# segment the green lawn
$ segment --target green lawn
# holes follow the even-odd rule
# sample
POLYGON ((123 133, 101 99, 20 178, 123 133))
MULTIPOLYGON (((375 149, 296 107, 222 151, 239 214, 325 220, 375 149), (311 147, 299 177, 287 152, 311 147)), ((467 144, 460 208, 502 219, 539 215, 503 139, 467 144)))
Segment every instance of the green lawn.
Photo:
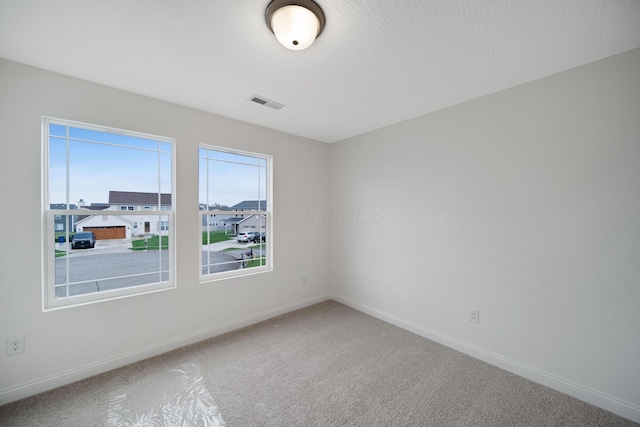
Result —
MULTIPOLYGON (((207 242, 207 232, 202 232, 202 245, 235 239, 234 235, 227 234, 223 231, 213 231, 209 233, 209 242, 207 242)), ((132 250, 158 250, 159 239, 158 235, 147 239, 147 245, 145 245, 145 239, 141 239, 132 241, 132 250)), ((161 243, 161 249, 168 249, 168 236, 162 236, 161 243)))
POLYGON ((168 236, 163 236, 160 240, 159 236, 155 236, 145 239, 136 240, 132 241, 132 250, 149 250, 168 249, 168 236), (161 243, 161 247, 159 247, 159 243, 161 243))
POLYGON ((245 268, 248 268, 261 266, 265 264, 267 262, 266 261, 263 256, 252 260, 248 261, 245 268))
POLYGON ((202 232, 202 244, 205 245, 222 241, 231 240, 235 238, 235 235, 227 234, 223 231, 210 231, 209 234, 209 240, 207 243, 207 232, 202 232))

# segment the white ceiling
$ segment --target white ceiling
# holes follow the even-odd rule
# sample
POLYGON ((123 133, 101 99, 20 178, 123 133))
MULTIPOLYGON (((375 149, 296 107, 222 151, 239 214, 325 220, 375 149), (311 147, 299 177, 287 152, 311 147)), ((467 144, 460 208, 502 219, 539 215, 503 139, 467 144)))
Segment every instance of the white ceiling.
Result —
POLYGON ((334 142, 638 47, 640 47, 640 0, 316 0, 325 12, 327 23, 322 36, 306 51, 291 51, 280 46, 265 24, 264 13, 269 0, 0 0, 0 57, 271 128, 325 142, 334 142), (255 94, 286 105, 279 112, 247 100, 255 94))

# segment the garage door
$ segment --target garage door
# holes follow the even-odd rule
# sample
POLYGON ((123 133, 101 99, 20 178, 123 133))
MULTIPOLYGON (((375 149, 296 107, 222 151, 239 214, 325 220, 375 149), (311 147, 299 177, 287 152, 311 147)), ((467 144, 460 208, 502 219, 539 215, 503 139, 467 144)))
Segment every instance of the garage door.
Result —
POLYGON ((119 239, 126 239, 126 233, 125 226, 109 226, 107 227, 84 227, 82 231, 93 231, 96 237, 96 240, 119 239))

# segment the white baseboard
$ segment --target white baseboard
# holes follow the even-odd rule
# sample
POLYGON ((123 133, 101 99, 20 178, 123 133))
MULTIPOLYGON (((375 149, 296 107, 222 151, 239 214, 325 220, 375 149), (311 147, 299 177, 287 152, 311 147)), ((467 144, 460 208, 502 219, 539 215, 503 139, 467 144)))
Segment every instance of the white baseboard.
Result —
POLYGON ((640 422, 640 406, 633 404, 576 383, 495 353, 439 332, 395 316, 338 294, 332 292, 331 299, 374 317, 461 352, 475 358, 570 396, 636 422, 640 422))
POLYGON ((261 312, 239 319, 201 330, 179 337, 98 361, 6 389, 0 391, 0 406, 15 401, 87 378, 185 346, 241 328, 330 299, 329 294, 321 294, 314 297, 298 301, 261 312))

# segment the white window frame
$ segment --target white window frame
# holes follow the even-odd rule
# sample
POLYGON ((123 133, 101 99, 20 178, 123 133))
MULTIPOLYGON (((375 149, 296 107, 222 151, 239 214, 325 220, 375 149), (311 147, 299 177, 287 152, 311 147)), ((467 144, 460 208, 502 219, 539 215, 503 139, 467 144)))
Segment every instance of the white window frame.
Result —
MULTIPOLYGON (((166 137, 66 120, 43 116, 42 121, 42 204, 42 288, 42 311, 48 311, 57 310, 172 289, 176 288, 176 253, 175 249, 176 235, 175 219, 176 203, 176 148, 175 139, 166 137), (171 145, 171 184, 172 204, 170 209, 166 210, 156 209, 143 212, 127 211, 127 215, 135 215, 156 216, 160 219, 168 221, 169 229, 167 233, 169 237, 168 254, 168 280, 158 282, 60 298, 56 298, 55 289, 55 215, 66 215, 67 221, 69 216, 75 216, 79 214, 78 210, 66 209, 51 209, 49 197, 49 128, 51 124, 80 128, 101 132, 112 133, 140 138, 148 139, 171 145)), ((121 216, 123 212, 119 209, 112 210, 100 210, 99 215, 121 216)), ((66 200, 67 207, 71 206, 70 200, 66 200)), ((69 241, 69 229, 65 240, 69 241)), ((162 255, 159 250, 159 259, 162 255)))
MULTIPOLYGON (((198 229, 202 231, 202 224, 207 224, 210 226, 208 219, 209 215, 228 215, 236 213, 243 216, 260 215, 265 216, 266 234, 267 238, 265 243, 263 243, 267 254, 264 265, 248 268, 243 268, 235 270, 203 274, 203 257, 199 256, 199 275, 200 283, 208 283, 233 278, 265 273, 273 271, 273 207, 273 181, 272 177, 273 171, 273 157, 269 155, 258 153, 205 144, 200 144, 197 151, 198 160, 200 160, 200 149, 220 151, 221 152, 258 158, 266 161, 266 189, 267 193, 265 197, 266 205, 266 210, 244 210, 240 209, 236 211, 222 210, 208 210, 208 206, 215 201, 206 201, 205 210, 200 210, 198 217, 198 229)), ((198 233, 199 252, 201 255, 203 251, 202 238, 202 232, 198 233)), ((198 191, 200 183, 198 178, 198 191)))

